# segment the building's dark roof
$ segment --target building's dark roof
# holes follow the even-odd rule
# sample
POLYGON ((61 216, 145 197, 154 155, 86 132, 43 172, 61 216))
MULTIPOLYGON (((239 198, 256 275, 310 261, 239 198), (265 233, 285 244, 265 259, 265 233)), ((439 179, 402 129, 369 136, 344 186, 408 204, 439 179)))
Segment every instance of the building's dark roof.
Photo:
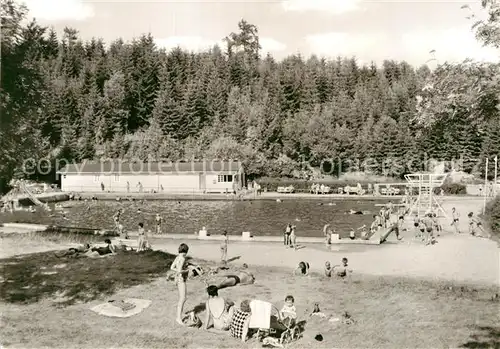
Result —
POLYGON ((96 174, 143 174, 174 173, 203 173, 210 172, 217 173, 232 172, 230 173, 238 172, 242 166, 241 162, 235 160, 231 161, 220 161, 216 160, 210 161, 169 162, 141 162, 111 161, 110 160, 98 162, 85 162, 78 164, 68 164, 57 172, 64 175, 68 173, 75 174, 89 173, 96 174))

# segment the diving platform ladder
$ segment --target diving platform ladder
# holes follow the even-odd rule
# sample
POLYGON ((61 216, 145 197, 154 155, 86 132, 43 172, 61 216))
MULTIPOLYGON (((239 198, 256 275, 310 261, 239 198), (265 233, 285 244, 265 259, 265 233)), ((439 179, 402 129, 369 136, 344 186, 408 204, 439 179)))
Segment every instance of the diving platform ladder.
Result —
POLYGON ((419 173, 404 175, 409 187, 418 191, 418 195, 415 201, 411 203, 409 212, 412 214, 417 214, 419 218, 423 216, 428 212, 433 212, 442 217, 448 218, 447 214, 438 201, 434 191, 434 189, 442 186, 448 174, 419 173))

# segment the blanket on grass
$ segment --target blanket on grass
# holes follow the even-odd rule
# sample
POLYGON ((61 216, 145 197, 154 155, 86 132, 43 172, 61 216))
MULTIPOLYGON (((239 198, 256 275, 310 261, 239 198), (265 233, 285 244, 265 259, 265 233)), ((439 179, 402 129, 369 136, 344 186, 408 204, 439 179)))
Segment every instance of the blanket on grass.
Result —
POLYGON ((105 303, 95 306, 90 309, 98 314, 110 317, 119 317, 123 318, 132 316, 138 314, 151 305, 152 301, 143 299, 128 298, 123 300, 111 300, 105 303))

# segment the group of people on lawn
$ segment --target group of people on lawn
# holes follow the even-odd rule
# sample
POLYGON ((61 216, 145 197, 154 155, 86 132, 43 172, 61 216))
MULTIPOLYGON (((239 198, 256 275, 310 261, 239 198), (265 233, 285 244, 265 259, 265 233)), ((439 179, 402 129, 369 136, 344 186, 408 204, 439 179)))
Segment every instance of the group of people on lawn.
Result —
MULTIPOLYGON (((205 304, 206 315, 204 324, 204 328, 208 329, 211 323, 216 330, 227 331, 234 337, 240 339, 244 342, 248 336, 248 328, 251 312, 249 300, 243 300, 238 308, 233 303, 226 300, 218 295, 218 290, 238 285, 247 285, 255 283, 255 276, 247 270, 248 266, 244 263, 242 268, 230 274, 224 275, 220 275, 224 279, 216 285, 210 285, 205 281, 208 298, 205 304)), ((187 291, 187 283, 189 276, 194 276, 192 273, 192 264, 188 262, 187 255, 189 248, 185 243, 181 243, 178 249, 178 254, 170 268, 172 277, 177 286, 179 297, 176 315, 176 322, 183 326, 187 324, 197 327, 201 326, 201 321, 193 321, 194 311, 188 312, 187 316, 184 316, 184 306, 186 301, 187 291)), ((225 239, 221 246, 221 258, 225 259, 227 256, 227 239, 225 239)), ((218 273, 220 269, 229 269, 226 267, 212 269, 209 274, 213 275, 218 273)), ((223 234, 227 237, 227 231, 223 234)))
MULTIPOLYGON (((244 342, 248 339, 250 318, 252 314, 249 300, 243 300, 238 307, 232 302, 227 300, 219 295, 219 289, 240 285, 249 285, 255 282, 255 276, 248 270, 248 266, 244 264, 231 273, 218 275, 224 279, 216 284, 210 284, 204 279, 208 298, 205 304, 205 320, 203 325, 199 319, 195 320, 194 310, 184 314, 184 308, 186 301, 188 277, 200 274, 193 275, 193 265, 188 261, 187 254, 190 248, 183 242, 178 249, 178 254, 170 268, 170 276, 177 285, 179 297, 176 315, 176 322, 180 325, 188 325, 196 327, 202 327, 207 330, 212 326, 215 330, 224 331, 229 331, 230 335, 244 342)), ((280 323, 290 326, 295 322, 297 316, 292 295, 287 295, 280 313, 280 323)), ((341 264, 332 266, 329 261, 325 262, 324 273, 326 277, 337 276, 343 278, 353 271, 348 269, 348 258, 343 258, 341 264)), ((227 257, 227 231, 222 234, 226 237, 221 244, 221 261, 224 266, 211 269, 208 274, 213 276, 221 270, 226 269, 227 257)), ((310 268, 309 262, 300 262, 297 268, 293 270, 293 275, 308 276, 310 268)), ((272 317, 271 322, 277 324, 277 319, 272 317)))

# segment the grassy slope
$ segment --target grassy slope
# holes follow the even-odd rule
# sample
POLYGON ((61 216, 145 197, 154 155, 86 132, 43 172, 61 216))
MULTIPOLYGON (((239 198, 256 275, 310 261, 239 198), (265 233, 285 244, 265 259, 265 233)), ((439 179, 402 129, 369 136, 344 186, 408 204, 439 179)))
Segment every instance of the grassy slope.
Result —
MULTIPOLYGON (((21 347, 190 347, 231 348, 240 347, 240 343, 225 336, 176 326, 173 321, 177 298, 175 285, 157 277, 165 273, 174 256, 159 252, 135 253, 99 259, 60 259, 48 252, 1 260, 4 279, 0 295, 3 309, 3 345, 21 347), (152 299, 153 305, 139 315, 126 319, 112 319, 95 314, 88 309, 116 292, 113 298, 132 297, 152 299), (41 271, 56 271, 58 274, 44 275, 41 271), (91 304, 79 302, 69 305, 75 301, 88 301, 96 298, 91 304)), ((496 288, 473 288, 445 283, 393 278, 370 277, 354 274, 350 281, 324 279, 318 275, 307 278, 292 278, 288 271, 260 267, 255 285, 222 290, 222 295, 235 301, 256 297, 281 305, 286 294, 294 294, 300 318, 308 320, 304 337, 290 347, 380 347, 389 348, 412 347, 500 347, 499 328, 498 302, 491 299, 496 288), (338 316, 347 310, 357 322, 353 325, 337 325, 304 317, 312 308, 313 302, 319 302, 324 312, 338 316), (324 342, 317 342, 312 338, 319 332, 325 337, 324 342)), ((204 285, 200 280, 191 280, 188 285, 188 309, 205 301, 204 285)), ((256 343, 252 341, 243 347, 255 347, 256 343)))

